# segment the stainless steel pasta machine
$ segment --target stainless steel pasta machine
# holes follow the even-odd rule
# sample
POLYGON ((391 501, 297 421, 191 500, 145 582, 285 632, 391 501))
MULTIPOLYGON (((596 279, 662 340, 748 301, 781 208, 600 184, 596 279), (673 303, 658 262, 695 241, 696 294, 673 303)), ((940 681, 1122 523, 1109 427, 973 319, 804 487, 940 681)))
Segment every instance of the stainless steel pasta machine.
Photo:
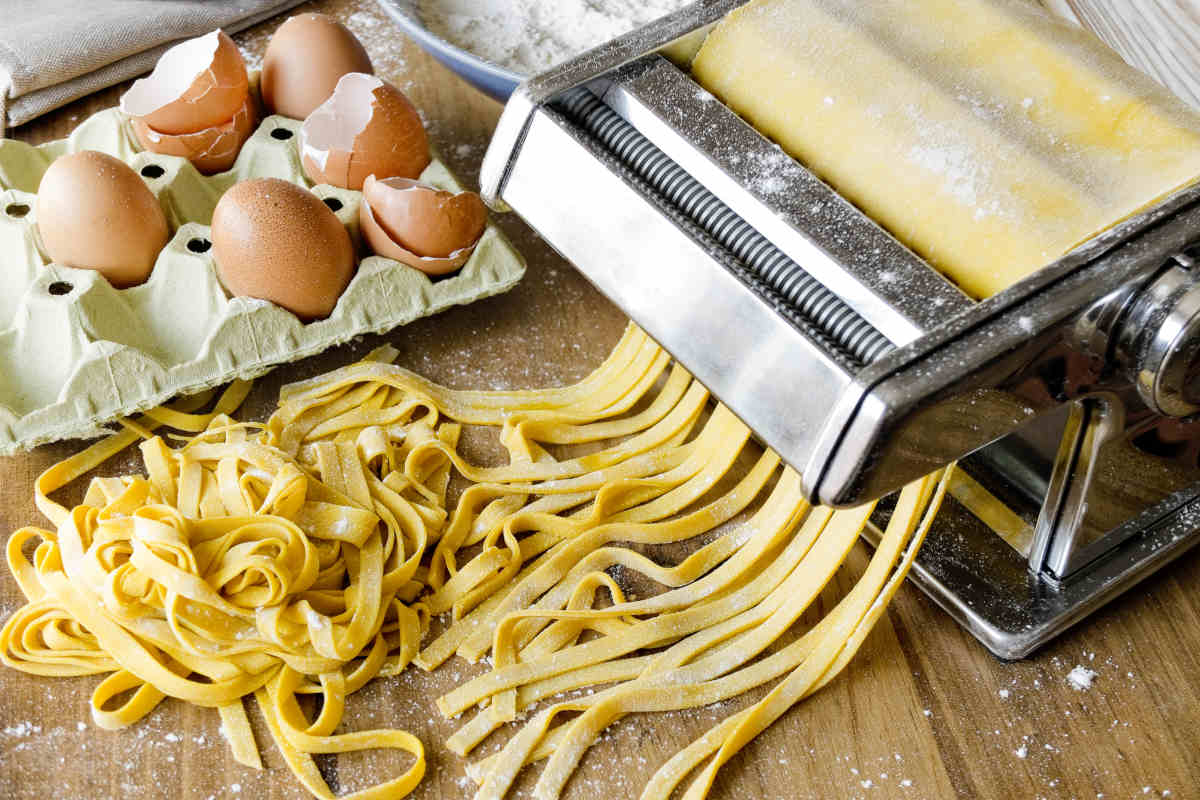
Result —
POLYGON ((800 473, 812 500, 843 507, 879 498, 956 459, 961 469, 954 490, 918 558, 912 577, 932 598, 1001 658, 1021 657, 1200 542, 1200 425, 1189 420, 1200 408, 1200 187, 1186 188, 986 301, 976 303, 815 176, 702 89, 669 58, 744 0, 704 0, 529 80, 509 101, 485 160, 481 182, 490 203, 511 207, 684 365, 800 473))

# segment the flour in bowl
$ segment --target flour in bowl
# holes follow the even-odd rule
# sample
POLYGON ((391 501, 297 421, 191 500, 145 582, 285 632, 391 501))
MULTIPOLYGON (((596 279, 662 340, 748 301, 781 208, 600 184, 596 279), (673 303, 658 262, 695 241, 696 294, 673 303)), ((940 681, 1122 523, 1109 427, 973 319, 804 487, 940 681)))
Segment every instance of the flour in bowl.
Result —
POLYGON ((419 12, 425 24, 434 34, 489 61, 524 75, 534 74, 684 6, 693 0, 418 0, 419 12))

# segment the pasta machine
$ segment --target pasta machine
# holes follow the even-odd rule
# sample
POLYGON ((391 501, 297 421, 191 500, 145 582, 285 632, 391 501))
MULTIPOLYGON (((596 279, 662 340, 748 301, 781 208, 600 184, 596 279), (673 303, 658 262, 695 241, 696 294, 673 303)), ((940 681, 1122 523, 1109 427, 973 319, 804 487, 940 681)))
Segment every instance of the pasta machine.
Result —
POLYGON ((1200 406, 1200 186, 1186 188, 1091 240, 997 295, 977 303, 818 178, 705 91, 671 59, 744 0, 702 0, 527 81, 509 101, 487 154, 480 182, 490 204, 513 209, 686 367, 802 475, 804 490, 814 502, 847 507, 886 496, 910 481, 957 460, 951 494, 912 569, 915 582, 997 656, 1019 659, 1200 542, 1200 424, 1189 421, 1200 406))

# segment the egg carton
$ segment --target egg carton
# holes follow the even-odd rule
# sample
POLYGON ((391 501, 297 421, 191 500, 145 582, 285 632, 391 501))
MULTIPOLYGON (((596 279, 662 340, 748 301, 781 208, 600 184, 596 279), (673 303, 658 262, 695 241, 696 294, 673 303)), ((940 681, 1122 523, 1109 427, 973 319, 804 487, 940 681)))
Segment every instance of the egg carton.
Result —
MULTIPOLYGON (((97 113, 80 124, 68 138, 34 147, 16 140, 0 140, 0 454, 7 455, 52 440, 96 437, 110 432, 104 423, 160 404, 176 395, 200 391, 232 380, 257 376, 284 362, 300 359, 367 333, 379 333, 449 308, 503 292, 514 286, 524 274, 524 259, 492 224, 488 226, 469 261, 453 276, 433 280, 418 270, 380 256, 365 257, 330 317, 305 323, 286 310, 262 300, 228 296, 217 277, 212 256, 209 223, 220 195, 237 181, 261 177, 278 177, 308 188, 334 211, 359 247, 358 219, 361 192, 309 183, 295 147, 300 121, 278 116, 267 117, 243 147, 230 171, 205 177, 183 158, 141 151, 125 114, 114 108, 97 113), (86 149, 102 151, 123 160, 141 175, 164 209, 172 234, 145 284, 116 290, 98 273, 50 262, 39 239, 35 195, 45 169, 58 156, 86 149)), ((420 179, 447 191, 463 189, 442 163, 435 158, 420 179)))

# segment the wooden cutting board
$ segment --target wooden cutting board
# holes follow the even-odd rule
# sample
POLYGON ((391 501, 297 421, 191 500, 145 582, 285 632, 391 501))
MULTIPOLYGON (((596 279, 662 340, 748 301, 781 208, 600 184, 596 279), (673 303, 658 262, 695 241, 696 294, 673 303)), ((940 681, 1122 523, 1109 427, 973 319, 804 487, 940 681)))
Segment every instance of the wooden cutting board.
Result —
MULTIPOLYGON (((1192 555, 1141 586, 1032 658, 1012 665, 995 660, 914 588, 905 587, 847 670, 820 694, 793 710, 722 770, 713 798, 1063 798, 1200 797, 1200 557, 1192 555), (1077 665, 1096 672, 1090 689, 1074 689, 1067 677, 1077 665)), ((112 733, 91 726, 86 702, 97 679, 42 679, 0 668, 0 798, 74 798, 307 798, 285 767, 252 710, 267 769, 259 773, 234 763, 218 733, 216 713, 170 701, 130 730, 112 733)), ((626 319, 515 217, 498 220, 530 262, 527 277, 516 291, 279 369, 259 382, 245 409, 246 417, 265 418, 282 383, 320 373, 353 360, 384 340, 398 347, 401 364, 451 386, 488 388, 545 386, 578 380, 602 360, 625 326, 626 319)), ((299 8, 335 14, 363 39, 381 75, 403 88, 426 113, 435 144, 455 171, 472 183, 501 107, 474 92, 404 39, 370 0, 333 0, 299 8)), ((432 700, 478 669, 456 659, 430 675, 411 667, 402 677, 377 681, 352 698, 346 718, 350 727, 405 727, 426 741, 430 769, 415 798, 461 798, 474 794, 461 760, 442 745, 455 724, 441 719, 432 700)), ((567 798, 635 797, 658 765, 697 735, 753 697, 692 713, 635 717, 620 723, 589 753, 568 788, 567 798)), ((32 481, 39 471, 81 447, 68 442, 0 462, 0 539, 22 525, 44 524, 32 505, 32 481)), ((363 787, 406 766, 402 756, 386 753, 323 760, 326 776, 343 792, 363 787)), ((114 104, 123 86, 77 102, 15 133, 35 143, 60 137, 95 110, 114 104)), ((253 61, 279 22, 274 19, 237 37, 253 61)), ((8 570, 0 569, 0 615, 8 616, 22 601, 8 570)), ((837 579, 843 591, 866 560, 861 547, 837 579)), ((107 472, 138 468, 127 460, 107 467, 107 472)))

